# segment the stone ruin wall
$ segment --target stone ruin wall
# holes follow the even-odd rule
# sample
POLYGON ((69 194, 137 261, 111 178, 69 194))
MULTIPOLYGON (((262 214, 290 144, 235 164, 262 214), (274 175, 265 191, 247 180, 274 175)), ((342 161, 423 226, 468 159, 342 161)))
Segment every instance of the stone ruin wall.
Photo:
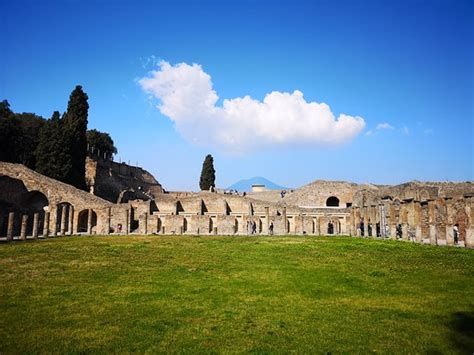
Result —
POLYGON ((125 234, 248 235, 248 222, 256 223, 256 235, 268 235, 270 222, 274 225, 273 234, 278 235, 292 234, 301 235, 328 235, 330 223, 334 234, 339 234, 397 239, 441 245, 453 245, 453 225, 459 225, 460 245, 474 247, 473 183, 455 187, 422 186, 411 183, 392 187, 321 182, 294 192, 292 196, 299 196, 298 203, 313 202, 316 206, 306 208, 289 203, 285 198, 276 203, 241 196, 206 192, 185 194, 157 194, 154 200, 131 200, 125 203, 114 204, 88 193, 46 177, 18 164, 0 163, 0 239, 5 240, 38 238, 82 234, 125 234), (340 201, 340 207, 325 207, 324 203, 329 196, 336 196, 340 201), (353 203, 352 207, 345 207, 344 203, 353 203))
POLYGON ((161 185, 149 172, 141 168, 128 165, 124 163, 118 163, 108 160, 87 157, 86 162, 86 182, 89 189, 93 194, 113 203, 127 202, 128 200, 139 199, 151 199, 157 194, 163 193, 163 189, 161 185))

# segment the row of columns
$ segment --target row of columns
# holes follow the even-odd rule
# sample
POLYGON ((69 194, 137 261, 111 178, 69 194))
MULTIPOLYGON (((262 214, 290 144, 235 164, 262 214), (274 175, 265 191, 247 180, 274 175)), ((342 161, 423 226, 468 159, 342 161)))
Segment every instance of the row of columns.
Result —
MULTIPOLYGON (((33 218, 31 231, 31 235, 27 235, 30 215, 26 214, 20 214, 20 229, 18 237, 19 240, 26 240, 28 236, 37 239, 41 237, 72 235, 77 233, 77 226, 73 225, 75 220, 74 207, 69 204, 58 204, 52 211, 52 215, 49 211, 45 211, 44 213, 37 212, 33 214, 33 218), (42 213, 43 217, 42 230, 40 230, 41 226, 40 220, 42 213), (50 228, 50 222, 52 222, 52 228, 50 228)), ((16 237, 15 232, 15 220, 17 213, 9 211, 7 220, 6 239, 8 241, 12 241, 16 237)), ((87 229, 87 234, 92 234, 92 224, 93 210, 88 208, 87 229)), ((107 216, 107 230, 110 230, 111 216, 111 209, 108 207, 107 216)))
POLYGON ((406 199, 397 204, 388 200, 383 200, 379 204, 360 207, 352 207, 351 212, 351 224, 350 231, 353 236, 376 236, 374 229, 378 223, 380 227, 380 236, 395 239, 409 240, 437 245, 454 244, 454 227, 456 223, 456 214, 462 214, 464 223, 462 232, 458 229, 459 244, 474 247, 474 211, 473 204, 474 196, 466 196, 462 199, 442 198, 420 202, 413 199, 406 199), (369 223, 373 229, 369 234, 369 223))

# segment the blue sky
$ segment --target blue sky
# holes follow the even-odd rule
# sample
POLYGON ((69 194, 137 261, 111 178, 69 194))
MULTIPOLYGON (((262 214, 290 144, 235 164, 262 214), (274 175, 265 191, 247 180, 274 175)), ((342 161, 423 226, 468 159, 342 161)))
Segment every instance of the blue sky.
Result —
MULTIPOLYGON (((116 158, 148 169, 169 190, 197 189, 202 161, 207 153, 214 155, 218 186, 225 187, 242 178, 263 176, 281 185, 296 187, 317 179, 347 180, 356 182, 397 183, 413 180, 474 180, 473 27, 473 1, 194 1, 0 1, 2 15, 0 67, 0 99, 7 99, 15 112, 34 112, 48 118, 54 110, 65 111, 69 94, 78 83, 89 95, 89 127, 111 133, 119 152, 116 158), (211 117, 195 108, 194 93, 199 93, 199 86, 181 101, 165 107, 174 113, 166 115, 156 107, 164 96, 154 91, 146 91, 139 81, 145 78, 156 81, 151 71, 164 72, 159 61, 165 61, 173 71, 181 62, 194 70, 198 78, 205 75, 219 99, 208 110, 219 109, 222 114, 211 117), (296 89, 304 95, 303 109, 312 102, 327 104, 334 115, 333 128, 305 130, 306 125, 319 119, 308 111, 289 123, 283 120, 296 110, 287 100, 278 118, 260 103, 272 92, 293 94, 296 89), (221 109, 225 99, 235 102, 248 94, 261 109, 254 120, 271 128, 267 133, 238 126, 242 122, 252 123, 246 106, 231 118, 231 124, 218 128, 241 132, 235 138, 237 147, 213 141, 220 121, 231 117, 221 109), (334 125, 340 114, 363 118, 363 124, 339 139, 334 125), (193 141, 193 134, 198 134, 199 142, 193 141), (293 126, 304 129, 292 133, 293 126)), ((183 81, 173 81, 178 92, 183 81)))

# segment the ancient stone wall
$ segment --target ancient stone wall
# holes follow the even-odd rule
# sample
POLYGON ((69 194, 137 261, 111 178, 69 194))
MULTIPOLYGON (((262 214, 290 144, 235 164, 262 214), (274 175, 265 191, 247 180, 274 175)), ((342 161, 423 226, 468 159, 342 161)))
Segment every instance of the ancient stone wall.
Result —
POLYGON ((150 173, 139 167, 135 167, 122 163, 118 163, 108 160, 87 157, 86 162, 86 182, 91 192, 95 195, 114 203, 127 201, 139 198, 144 200, 151 199, 155 195, 163 192, 162 187, 150 173))
POLYGON ((6 163, 0 163, 0 240, 19 240, 82 234, 138 234, 237 235, 284 235, 288 234, 305 235, 346 235, 394 239, 439 245, 453 245, 474 247, 474 196, 472 183, 466 183, 459 186, 411 183, 394 186, 357 185, 338 182, 330 183, 326 182, 303 188, 276 202, 260 200, 252 197, 218 193, 204 192, 188 194, 174 194, 158 193, 153 200, 132 200, 122 203, 111 203, 89 193, 38 174, 22 165, 6 163), (337 197, 340 206, 324 206, 330 197, 337 197), (299 204, 290 204, 293 198, 297 200, 299 204), (315 204, 304 207, 305 202, 315 204), (354 203, 349 208, 345 203, 354 203))

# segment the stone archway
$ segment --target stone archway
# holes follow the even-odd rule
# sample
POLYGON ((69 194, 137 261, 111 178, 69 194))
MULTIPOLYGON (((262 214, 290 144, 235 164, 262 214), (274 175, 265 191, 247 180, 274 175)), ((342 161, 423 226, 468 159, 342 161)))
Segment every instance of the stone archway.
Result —
POLYGON ((96 212, 90 209, 87 209, 80 211, 78 215, 77 230, 78 233, 91 233, 92 235, 94 227, 97 225, 97 216, 96 212))
POLYGON ((340 201, 336 196, 330 196, 326 201, 326 206, 329 207, 339 207, 340 201))

